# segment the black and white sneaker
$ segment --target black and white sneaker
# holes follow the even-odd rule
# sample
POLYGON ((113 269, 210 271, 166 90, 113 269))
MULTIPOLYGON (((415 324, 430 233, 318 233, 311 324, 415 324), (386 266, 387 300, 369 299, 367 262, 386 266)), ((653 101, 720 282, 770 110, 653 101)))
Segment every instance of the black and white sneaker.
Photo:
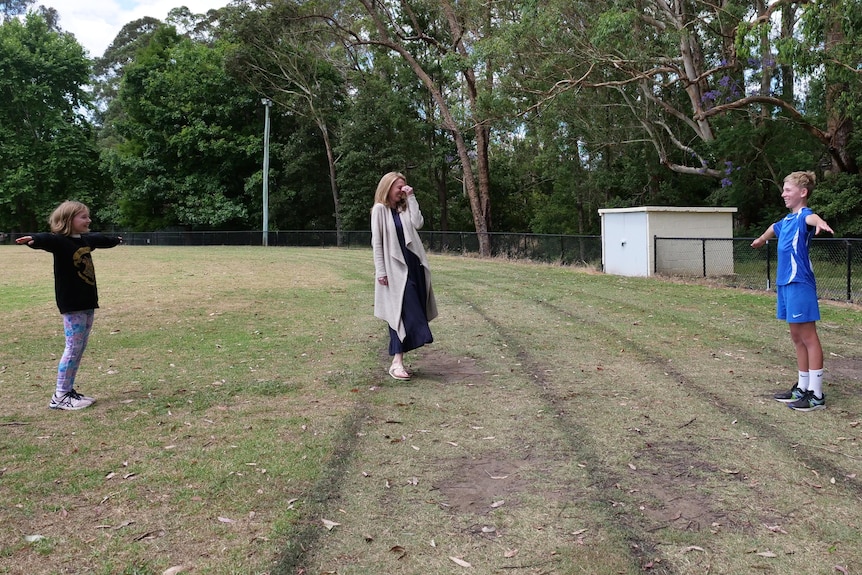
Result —
POLYGON ((56 392, 54 394, 49 405, 50 409, 71 410, 78 410, 86 408, 92 405, 94 401, 92 398, 86 398, 73 390, 70 391, 58 396, 56 392))
POLYGON ((787 406, 797 411, 812 411, 826 408, 825 401, 825 394, 820 398, 816 398, 813 392, 809 390, 805 392, 801 398, 793 402, 787 403, 787 406))

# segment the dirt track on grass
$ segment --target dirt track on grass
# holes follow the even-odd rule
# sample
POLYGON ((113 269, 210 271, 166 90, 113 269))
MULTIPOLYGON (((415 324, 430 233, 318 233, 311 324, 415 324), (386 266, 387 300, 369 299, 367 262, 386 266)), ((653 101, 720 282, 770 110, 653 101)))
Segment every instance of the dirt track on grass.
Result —
POLYGON ((359 525, 325 533, 315 529, 278 563, 277 573, 447 573, 445 555, 463 560, 482 573, 639 573, 807 572, 809 560, 859 565, 860 555, 834 543, 833 534, 810 529, 816 518, 800 518, 783 499, 789 487, 802 489, 821 505, 826 516, 834 506, 853 524, 860 516, 844 509, 862 500, 858 441, 824 446, 820 439, 825 429, 844 434, 853 430, 860 391, 860 358, 845 353, 858 341, 858 329, 842 330, 826 375, 835 404, 812 426, 769 398, 779 381, 769 380, 790 360, 780 328, 725 301, 707 318, 694 304, 655 310, 645 299, 620 293, 560 288, 539 293, 518 282, 490 281, 448 286, 450 313, 443 331, 468 332, 464 355, 436 344, 417 353, 415 379, 399 385, 379 374, 345 430, 343 446, 321 491, 319 514, 346 517, 364 513, 359 525), (402 534, 419 533, 429 541, 441 531, 451 550, 430 550, 402 534), (808 531, 814 558, 794 551, 794 538, 774 535, 808 531), (818 548, 831 540, 844 556, 817 557, 818 548), (464 431, 482 428, 493 448, 464 431), (374 478, 382 467, 387 481, 355 479, 374 478), (495 294, 493 300, 479 296, 484 288, 495 294), (431 445, 420 441, 437 434, 431 445))

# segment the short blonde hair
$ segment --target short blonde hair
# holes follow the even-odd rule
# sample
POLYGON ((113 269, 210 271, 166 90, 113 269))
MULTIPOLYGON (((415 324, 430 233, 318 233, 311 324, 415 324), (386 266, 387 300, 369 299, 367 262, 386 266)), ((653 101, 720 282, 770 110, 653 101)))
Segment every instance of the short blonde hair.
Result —
POLYGON ((791 183, 799 187, 807 190, 807 198, 810 198, 813 192, 816 181, 816 176, 814 172, 808 171, 797 171, 791 173, 784 178, 784 183, 791 183))
POLYGON ((388 204, 388 195, 392 185, 399 178, 406 182, 406 178, 402 173, 393 171, 386 174, 381 178, 377 186, 374 198, 374 204, 380 203, 385 205, 390 208, 396 208, 399 212, 403 210, 406 205, 406 199, 402 198, 395 207, 388 204))
POLYGON ((67 200, 59 205, 52 213, 48 219, 51 231, 54 233, 64 235, 71 235, 71 231, 72 221, 76 215, 84 211, 89 211, 89 208, 84 204, 77 201, 67 200))

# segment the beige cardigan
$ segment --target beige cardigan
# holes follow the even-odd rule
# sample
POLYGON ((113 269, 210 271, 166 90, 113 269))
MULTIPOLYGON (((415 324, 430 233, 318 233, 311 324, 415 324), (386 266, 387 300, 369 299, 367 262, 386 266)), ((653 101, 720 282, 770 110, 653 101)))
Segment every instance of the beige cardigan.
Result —
MULTIPOLYGON (((394 222, 389 208, 385 204, 375 203, 371 213, 371 224, 373 256, 375 272, 374 316, 386 321, 402 341, 406 334, 401 316, 403 297, 407 281, 407 266, 400 247, 394 222), (384 276, 388 276, 388 285, 382 285, 376 280, 384 276)), ((429 321, 437 317, 438 311, 431 283, 431 273, 426 254, 417 230, 422 228, 424 221, 415 195, 407 195, 407 209, 400 213, 407 248, 417 256, 424 268, 427 293, 426 307, 427 317, 429 321)))

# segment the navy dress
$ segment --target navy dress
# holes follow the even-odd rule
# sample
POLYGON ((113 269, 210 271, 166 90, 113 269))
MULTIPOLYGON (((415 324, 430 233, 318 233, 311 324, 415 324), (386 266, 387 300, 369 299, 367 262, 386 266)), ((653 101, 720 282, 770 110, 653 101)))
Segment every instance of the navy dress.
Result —
POLYGON ((433 342, 433 338, 427 318, 426 304, 427 300, 427 290, 424 270, 418 257, 407 248, 401 220, 399 213, 393 209, 392 213, 399 243, 408 268, 407 280, 402 305, 402 319, 406 333, 404 340, 400 340, 396 331, 389 327, 390 338, 389 355, 407 352, 433 342))

